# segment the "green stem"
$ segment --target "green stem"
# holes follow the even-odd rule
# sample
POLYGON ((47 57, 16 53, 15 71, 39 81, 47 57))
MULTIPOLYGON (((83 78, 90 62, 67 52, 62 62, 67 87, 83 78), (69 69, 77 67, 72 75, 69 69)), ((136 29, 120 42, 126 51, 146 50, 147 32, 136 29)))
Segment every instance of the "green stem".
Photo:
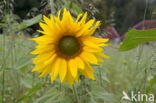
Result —
POLYGON ((80 103, 79 100, 79 99, 76 87, 75 88, 75 84, 73 84, 72 88, 73 86, 73 92, 76 102, 76 103, 80 103))

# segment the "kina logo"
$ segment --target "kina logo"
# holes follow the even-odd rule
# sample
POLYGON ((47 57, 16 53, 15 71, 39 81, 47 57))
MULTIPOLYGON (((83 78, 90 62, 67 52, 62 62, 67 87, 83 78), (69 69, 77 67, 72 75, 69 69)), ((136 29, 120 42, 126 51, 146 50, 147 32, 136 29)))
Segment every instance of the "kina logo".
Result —
POLYGON ((134 101, 136 102, 139 101, 137 102, 142 101, 143 102, 144 101, 153 103, 155 100, 154 94, 144 94, 140 92, 134 93, 134 91, 131 91, 130 95, 129 95, 124 91, 122 92, 123 96, 121 99, 121 100, 134 101))

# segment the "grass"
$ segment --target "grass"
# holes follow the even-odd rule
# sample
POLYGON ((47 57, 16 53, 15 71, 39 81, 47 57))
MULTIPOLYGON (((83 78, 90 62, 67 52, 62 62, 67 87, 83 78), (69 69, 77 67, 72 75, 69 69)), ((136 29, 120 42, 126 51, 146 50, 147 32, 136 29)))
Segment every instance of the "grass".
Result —
MULTIPOLYGON (((110 43, 111 47, 105 48, 106 54, 110 56, 110 59, 104 60, 106 61, 99 66, 93 66, 95 71, 96 80, 94 81, 88 79, 82 76, 80 78, 79 83, 75 87, 77 91, 78 96, 80 103, 127 103, 127 101, 121 101, 122 91, 124 91, 129 94, 132 90, 137 93, 139 91, 142 93, 156 93, 155 82, 156 84, 156 71, 155 73, 156 67, 156 49, 154 48, 155 44, 146 45, 146 44, 127 52, 122 52, 118 51, 119 44, 114 43, 110 43)), ((0 79, 0 91, 4 91, 4 95, 0 95, 0 100, 1 102, 3 97, 3 103, 76 103, 74 95, 72 91, 72 87, 65 83, 60 85, 59 80, 51 83, 48 76, 44 78, 38 78, 38 73, 32 73, 31 70, 33 67, 31 60, 33 56, 28 53, 34 49, 34 43, 26 38, 18 37, 17 36, 15 40, 11 35, 5 37, 5 45, 2 43, 4 42, 3 37, 5 35, 0 35, 0 69, 1 67, 0 73, 0 77, 5 79, 0 79)), ((133 103, 140 103, 138 102, 130 102, 133 103)), ((146 102, 139 102, 142 103, 148 103, 146 102)))

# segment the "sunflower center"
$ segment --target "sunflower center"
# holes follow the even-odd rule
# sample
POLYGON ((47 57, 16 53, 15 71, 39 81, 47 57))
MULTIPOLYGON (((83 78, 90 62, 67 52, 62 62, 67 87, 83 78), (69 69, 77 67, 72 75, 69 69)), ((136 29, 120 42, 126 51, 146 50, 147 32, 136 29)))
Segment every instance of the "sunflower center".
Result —
POLYGON ((72 56, 78 52, 79 52, 80 48, 80 43, 79 42, 75 37, 71 36, 65 36, 61 38, 58 45, 60 52, 64 54, 65 55, 72 56))

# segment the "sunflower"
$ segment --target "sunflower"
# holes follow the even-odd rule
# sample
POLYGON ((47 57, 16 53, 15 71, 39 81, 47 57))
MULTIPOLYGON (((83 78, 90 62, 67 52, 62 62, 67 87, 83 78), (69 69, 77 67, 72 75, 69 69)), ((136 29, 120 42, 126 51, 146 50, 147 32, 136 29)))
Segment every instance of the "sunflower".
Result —
POLYGON ((43 34, 43 35, 39 37, 31 39, 34 40, 37 44, 36 49, 30 53, 37 55, 33 60, 33 62, 35 65, 34 69, 31 71, 36 71, 40 73, 39 77, 43 77, 47 75, 48 74, 50 75, 51 81, 53 81, 59 76, 61 82, 68 82, 71 86, 74 82, 78 82, 79 73, 80 74, 84 75, 92 80, 96 79, 94 77, 94 72, 90 65, 93 64, 97 65, 101 62, 103 62, 103 58, 107 58, 109 57, 104 54, 103 53, 103 46, 107 46, 107 44, 103 44, 109 40, 107 39, 97 38, 92 36, 95 31, 100 25, 100 21, 96 21, 93 19, 86 21, 87 17, 87 13, 81 14, 75 19, 72 17, 70 13, 67 9, 63 9, 58 12, 57 16, 50 15, 50 17, 43 16, 43 22, 38 23, 42 29, 37 31, 43 34))

